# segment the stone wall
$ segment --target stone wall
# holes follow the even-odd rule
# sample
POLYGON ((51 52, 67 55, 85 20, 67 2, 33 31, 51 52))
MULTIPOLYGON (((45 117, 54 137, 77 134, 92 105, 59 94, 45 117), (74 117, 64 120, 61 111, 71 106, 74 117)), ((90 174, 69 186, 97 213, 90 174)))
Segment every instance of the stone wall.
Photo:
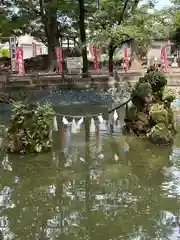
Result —
MULTIPOLYGON (((0 91, 4 91, 8 89, 22 89, 26 88, 31 89, 29 88, 36 90, 41 89, 61 87, 64 88, 81 88, 98 87, 106 86, 108 82, 109 78, 109 74, 100 74, 92 75, 87 78, 82 78, 82 76, 77 74, 75 75, 66 75, 62 76, 60 75, 54 74, 48 75, 50 74, 36 75, 31 74, 23 76, 11 75, 10 75, 6 74, 8 75, 0 75, 0 91)), ((137 81, 141 73, 130 73, 126 74, 122 73, 118 73, 118 78, 120 82, 127 81, 137 81)))
MULTIPOLYGON (((21 90, 25 89, 34 90, 51 89, 62 88, 100 88, 107 88, 109 78, 109 74, 100 74, 92 75, 87 78, 82 78, 81 74, 71 75, 63 75, 65 76, 54 74, 43 74, 41 75, 31 74, 23 76, 11 75, 5 74, 0 76, 0 91, 3 92, 15 90, 21 90)), ((134 83, 138 81, 139 77, 145 73, 143 72, 130 72, 126 74, 124 73, 117 73, 116 76, 117 81, 122 84, 128 82, 134 83)), ((180 72, 167 73, 168 81, 169 79, 169 85, 180 87, 180 72)))

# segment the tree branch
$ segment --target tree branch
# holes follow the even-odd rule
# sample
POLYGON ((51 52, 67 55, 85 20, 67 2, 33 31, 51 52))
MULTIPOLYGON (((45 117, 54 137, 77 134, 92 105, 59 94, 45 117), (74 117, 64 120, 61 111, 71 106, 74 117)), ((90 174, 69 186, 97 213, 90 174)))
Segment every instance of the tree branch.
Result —
POLYGON ((125 0, 125 2, 121 13, 120 16, 118 23, 119 26, 122 22, 124 18, 125 13, 129 2, 129 0, 125 0))
POLYGON ((128 38, 126 40, 122 40, 120 43, 120 45, 122 45, 130 42, 134 40, 134 38, 132 37, 128 38))
MULTIPOLYGON (((129 0, 125 0, 123 8, 121 13, 120 16, 118 23, 118 25, 122 25, 121 24, 123 20, 128 6, 129 0)), ((140 1, 141 0, 134 0, 134 3, 132 4, 131 13, 132 15, 132 12, 136 9, 138 4, 140 1)))
POLYGON ((122 40, 121 42, 116 45, 113 46, 114 51, 118 46, 122 46, 124 44, 129 43, 135 39, 132 37, 127 38, 126 40, 122 40))

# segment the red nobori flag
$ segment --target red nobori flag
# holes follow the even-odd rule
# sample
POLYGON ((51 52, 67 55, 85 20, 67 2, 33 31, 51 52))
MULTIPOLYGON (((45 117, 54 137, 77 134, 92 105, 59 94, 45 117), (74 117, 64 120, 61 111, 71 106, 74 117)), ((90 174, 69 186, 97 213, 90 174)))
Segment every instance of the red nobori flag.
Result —
POLYGON ((18 64, 19 51, 19 47, 17 47, 16 50, 16 63, 18 64))
POLYGON ((22 47, 18 47, 17 49, 16 47, 16 62, 18 66, 18 75, 23 76, 25 74, 24 67, 23 51, 23 48, 22 47))
POLYGON ((93 45, 94 46, 90 46, 90 50, 92 57, 93 64, 94 68, 94 69, 97 73, 99 71, 99 67, 98 56, 97 46, 93 45))
POLYGON ((57 63, 58 69, 58 73, 61 74, 62 72, 62 48, 58 47, 56 49, 57 63))

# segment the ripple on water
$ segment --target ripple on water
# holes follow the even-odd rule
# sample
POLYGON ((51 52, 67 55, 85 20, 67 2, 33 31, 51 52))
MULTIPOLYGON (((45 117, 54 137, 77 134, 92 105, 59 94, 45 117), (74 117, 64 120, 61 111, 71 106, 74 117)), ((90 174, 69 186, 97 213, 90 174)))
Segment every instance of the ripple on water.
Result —
POLYGON ((52 106, 62 105, 81 104, 107 104, 112 101, 112 97, 111 97, 110 93, 106 92, 95 91, 91 91, 79 90, 80 91, 74 90, 61 90, 57 91, 47 92, 47 94, 43 96, 42 96, 41 92, 38 98, 38 96, 34 97, 31 97, 27 100, 30 102, 38 102, 43 104, 46 103, 50 103, 54 105, 52 106))
POLYGON ((101 132, 97 136, 91 135, 89 141, 85 140, 84 127, 76 134, 69 133, 68 137, 59 131, 54 134, 55 143, 52 153, 25 157, 21 159, 17 156, 1 153, 0 182, 0 230, 11 239, 24 240, 24 235, 28 239, 54 239, 62 238, 70 240, 81 239, 103 240, 118 239, 147 239, 177 240, 179 232, 180 200, 179 188, 180 184, 180 152, 178 146, 162 148, 151 144, 146 140, 123 136, 106 134, 106 130, 101 132))

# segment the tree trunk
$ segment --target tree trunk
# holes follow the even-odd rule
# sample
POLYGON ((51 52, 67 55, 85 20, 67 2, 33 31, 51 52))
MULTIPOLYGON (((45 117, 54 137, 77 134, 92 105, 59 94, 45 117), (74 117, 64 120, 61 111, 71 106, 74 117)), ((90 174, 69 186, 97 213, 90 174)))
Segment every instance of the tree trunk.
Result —
POLYGON ((79 21, 80 37, 82 46, 82 50, 83 66, 83 71, 84 75, 87 75, 88 73, 88 64, 87 53, 86 40, 85 23, 85 15, 84 4, 84 0, 79 0, 79 21))
POLYGON ((53 71, 57 69, 57 61, 55 48, 60 46, 59 45, 58 31, 57 22, 57 10, 56 6, 51 7, 49 6, 46 10, 45 8, 44 10, 44 6, 43 0, 39 0, 41 17, 42 22, 44 25, 44 30, 48 45, 48 69, 49 71, 53 71), (45 13, 44 12, 44 11, 45 9, 45 13))
POLYGON ((110 75, 113 75, 113 57, 115 48, 114 50, 112 42, 109 46, 108 52, 109 58, 109 63, 108 68, 109 66, 109 71, 110 75))
POLYGON ((49 60, 48 67, 49 71, 53 71, 53 72, 57 70, 57 62, 56 51, 56 47, 59 47, 59 40, 57 34, 57 19, 56 12, 51 12, 49 17, 48 24, 48 28, 47 26, 48 32, 48 62, 49 60))

